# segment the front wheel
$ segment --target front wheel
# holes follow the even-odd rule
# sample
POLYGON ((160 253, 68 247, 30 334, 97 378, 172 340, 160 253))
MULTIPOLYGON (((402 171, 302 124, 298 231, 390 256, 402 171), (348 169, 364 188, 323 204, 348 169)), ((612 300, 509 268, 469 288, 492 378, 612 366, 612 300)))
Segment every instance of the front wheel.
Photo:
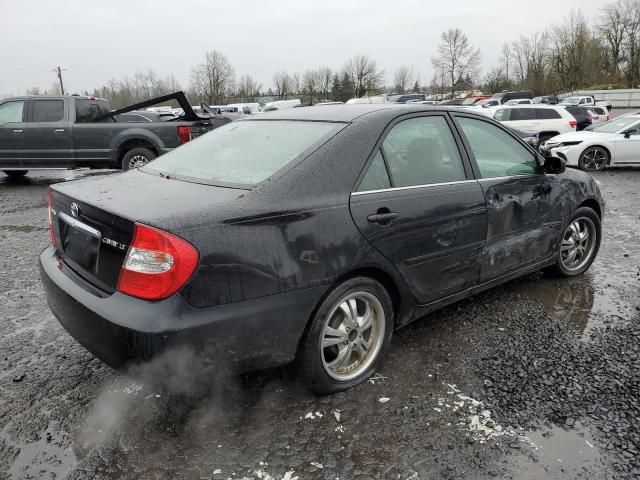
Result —
POLYGON ((18 179, 24 177, 28 172, 28 170, 3 170, 3 171, 9 178, 14 179, 18 179))
POLYGON ((572 277, 582 274, 591 266, 597 255, 601 240, 601 220, 595 211, 587 207, 582 207, 577 210, 563 233, 561 240, 556 262, 549 270, 553 273, 567 277, 572 277))
POLYGON ((582 152, 579 159, 579 168, 588 171, 601 171, 606 167, 609 161, 609 153, 604 148, 596 146, 589 147, 582 152))
POLYGON ((316 393, 323 394, 346 390, 366 380, 374 373, 390 342, 394 323, 394 313, 391 298, 383 286, 375 280, 365 277, 358 277, 346 281, 334 289, 320 305, 313 318, 301 346, 299 357, 299 370, 310 389, 316 393))

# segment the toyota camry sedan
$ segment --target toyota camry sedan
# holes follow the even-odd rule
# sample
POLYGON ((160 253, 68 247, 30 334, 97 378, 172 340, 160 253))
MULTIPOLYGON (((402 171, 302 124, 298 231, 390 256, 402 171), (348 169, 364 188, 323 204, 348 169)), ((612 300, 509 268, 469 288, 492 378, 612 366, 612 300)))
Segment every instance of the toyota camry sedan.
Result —
POLYGON ((556 136, 541 145, 541 149, 549 154, 564 159, 567 165, 576 166, 584 170, 604 170, 607 166, 624 165, 640 165, 640 114, 619 117, 609 121, 590 131, 573 132, 556 136))
POLYGON ((569 277, 582 274, 594 261, 600 244, 603 203, 596 182, 586 173, 565 169, 561 158, 543 158, 514 133, 488 117, 452 107, 370 104, 291 109, 240 120, 219 128, 138 169, 122 173, 53 185, 49 193, 50 244, 39 257, 49 306, 66 330, 93 354, 114 367, 150 359, 171 348, 190 348, 213 368, 256 369, 296 362, 301 376, 315 392, 325 393, 343 390, 366 380, 379 366, 394 330, 436 309, 535 270, 545 269, 569 277))

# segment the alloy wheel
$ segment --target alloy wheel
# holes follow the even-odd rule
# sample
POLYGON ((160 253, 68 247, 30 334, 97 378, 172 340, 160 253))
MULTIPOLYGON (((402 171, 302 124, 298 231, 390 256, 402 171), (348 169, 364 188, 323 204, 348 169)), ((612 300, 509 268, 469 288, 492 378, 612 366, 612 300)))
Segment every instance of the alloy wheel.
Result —
POLYGON ((565 231, 562 239, 560 255, 560 259, 564 268, 571 272, 578 271, 589 262, 595 250, 597 235, 595 226, 592 220, 586 217, 581 217, 574 220, 565 231))
POLYGON ((381 349, 385 334, 385 314, 381 303, 372 293, 360 291, 345 296, 332 308, 325 321, 320 347, 323 366, 327 374, 334 379, 340 381, 348 381, 358 376, 368 369, 377 357, 381 349))
POLYGON ((607 154, 603 149, 595 147, 584 152, 582 159, 582 163, 585 170, 600 170, 606 165, 607 159, 607 154))

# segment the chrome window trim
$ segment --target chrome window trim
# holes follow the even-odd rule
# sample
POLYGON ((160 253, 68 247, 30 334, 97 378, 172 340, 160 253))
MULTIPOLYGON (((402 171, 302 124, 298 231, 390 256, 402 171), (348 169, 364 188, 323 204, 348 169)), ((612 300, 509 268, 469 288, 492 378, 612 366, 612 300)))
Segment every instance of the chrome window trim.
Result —
POLYGON ((391 191, 399 191, 430 187, 448 185, 462 184, 466 183, 475 182, 478 180, 473 179, 469 180, 465 180, 459 181, 447 182, 428 184, 417 185, 398 187, 394 187, 383 189, 364 191, 360 191, 352 192, 351 195, 361 195, 377 193, 381 193, 391 191))
POLYGON ((63 212, 58 212, 59 217, 66 223, 75 228, 84 232, 97 239, 101 240, 101 232, 98 230, 84 223, 79 221, 63 212))

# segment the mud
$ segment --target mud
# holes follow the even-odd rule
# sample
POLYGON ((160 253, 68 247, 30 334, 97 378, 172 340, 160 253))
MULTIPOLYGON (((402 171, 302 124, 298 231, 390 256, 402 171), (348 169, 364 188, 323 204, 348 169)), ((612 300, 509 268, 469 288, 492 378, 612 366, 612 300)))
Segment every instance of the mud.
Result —
POLYGON ((301 388, 290 367, 241 377, 200 378, 190 367, 190 352, 174 352, 172 373, 153 365, 122 375, 101 364, 69 337, 49 312, 40 286, 36 257, 49 241, 46 226, 46 188, 49 183, 109 172, 46 172, 11 183, 0 173, 0 312, 0 479, 169 478, 202 479, 331 479, 640 478, 638 425, 640 398, 638 341, 640 325, 640 169, 617 169, 597 174, 607 203, 600 257, 586 275, 572 280, 553 279, 541 274, 533 274, 433 314, 396 333, 385 366, 367 383, 345 393, 317 398, 301 388))

